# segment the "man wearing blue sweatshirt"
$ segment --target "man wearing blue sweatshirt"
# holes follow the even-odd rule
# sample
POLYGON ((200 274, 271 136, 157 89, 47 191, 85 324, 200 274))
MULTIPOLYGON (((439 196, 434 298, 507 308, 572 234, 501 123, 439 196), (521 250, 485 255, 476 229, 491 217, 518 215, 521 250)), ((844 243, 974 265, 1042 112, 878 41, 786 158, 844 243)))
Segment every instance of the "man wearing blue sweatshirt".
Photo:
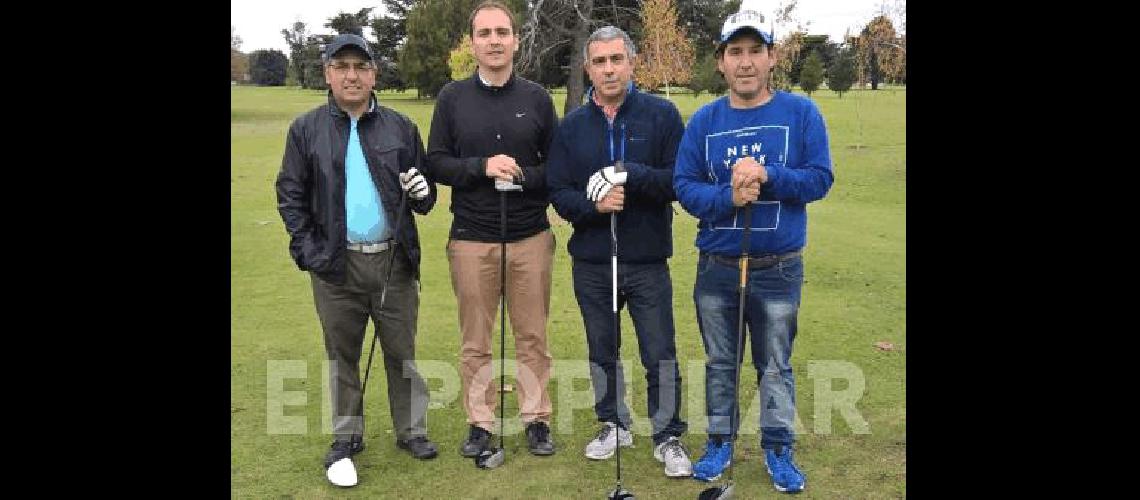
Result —
POLYGON ((803 278, 801 252, 806 242, 806 204, 824 198, 833 181, 826 129, 821 114, 810 99, 784 92, 772 92, 768 87, 771 71, 776 63, 772 35, 763 29, 763 16, 753 11, 740 11, 725 20, 716 52, 717 66, 728 84, 729 94, 702 107, 690 119, 679 148, 673 184, 682 207, 700 220, 696 244, 700 251, 693 297, 706 354, 706 398, 709 438, 703 455, 694 466, 694 478, 709 481, 717 479, 732 459, 732 437, 740 422, 733 414, 737 364, 738 318, 744 205, 751 204, 744 319, 752 336, 752 359, 759 381, 761 445, 765 455, 766 467, 777 491, 802 492, 806 478, 793 460, 795 391, 791 358, 803 278))
POLYGON ((632 446, 629 410, 623 399, 624 378, 617 354, 621 331, 615 331, 613 301, 614 278, 611 261, 611 216, 614 220, 617 243, 616 295, 619 309, 627 303, 634 323, 648 386, 648 412, 652 423, 655 459, 664 463, 665 474, 670 477, 692 476, 692 466, 687 452, 679 439, 688 426, 679 416, 681 378, 677 367, 672 310, 672 290, 667 260, 672 255, 672 177, 677 148, 685 126, 674 104, 658 97, 638 92, 630 81, 637 51, 626 32, 608 25, 591 34, 583 48, 584 65, 594 87, 588 93, 588 102, 567 114, 554 135, 547 167, 547 183, 552 204, 559 215, 573 225, 574 231, 568 243, 575 291, 585 326, 596 405, 595 411, 602 428, 584 450, 587 458, 599 460, 611 457, 618 446, 632 446))

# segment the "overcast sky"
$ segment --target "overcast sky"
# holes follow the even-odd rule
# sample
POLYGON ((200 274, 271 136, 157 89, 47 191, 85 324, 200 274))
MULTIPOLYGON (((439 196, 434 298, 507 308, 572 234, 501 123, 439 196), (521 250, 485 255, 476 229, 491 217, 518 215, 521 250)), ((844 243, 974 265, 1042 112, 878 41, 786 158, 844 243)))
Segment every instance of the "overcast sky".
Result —
MULTIPOLYGON (((288 54, 288 49, 280 30, 289 28, 297 20, 305 23, 311 33, 333 33, 322 25, 339 12, 354 13, 365 7, 374 7, 373 15, 382 13, 383 7, 379 0, 231 0, 231 24, 242 41, 241 50, 247 53, 260 49, 276 49, 288 54)), ((876 15, 883 0, 799 0, 795 13, 796 17, 806 24, 806 31, 810 34, 828 34, 832 41, 840 41, 848 27, 853 35, 876 15)), ((772 0, 765 1, 743 0, 742 6, 752 6, 766 15, 770 15, 779 2, 772 0)), ((366 27, 365 36, 374 40, 374 35, 366 27)), ((777 39, 781 34, 777 28, 777 39)))

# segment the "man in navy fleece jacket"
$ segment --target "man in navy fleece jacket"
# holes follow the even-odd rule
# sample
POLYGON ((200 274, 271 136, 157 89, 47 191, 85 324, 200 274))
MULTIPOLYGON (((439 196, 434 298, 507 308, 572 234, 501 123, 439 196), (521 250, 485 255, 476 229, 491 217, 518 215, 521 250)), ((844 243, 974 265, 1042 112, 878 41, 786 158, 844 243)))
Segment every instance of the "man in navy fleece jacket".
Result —
POLYGON ((684 126, 676 107, 669 101, 637 91, 631 82, 636 50, 626 32, 608 25, 594 32, 583 47, 585 68, 594 87, 588 92, 588 102, 566 115, 554 135, 547 166, 547 183, 552 204, 559 215, 573 224, 574 231, 568 243, 576 298, 583 316, 589 353, 597 419, 603 423, 595 439, 584 447, 588 459, 606 459, 613 455, 619 439, 622 446, 632 446, 629 410, 622 398, 624 381, 616 353, 621 331, 615 331, 613 318, 611 252, 611 215, 616 217, 618 308, 628 303, 638 339, 641 360, 647 372, 648 411, 652 424, 655 458, 663 463, 667 477, 691 476, 692 464, 679 439, 688 426, 679 416, 681 378, 677 367, 672 308, 672 290, 667 260, 672 254, 673 165, 684 126), (620 161, 626 171, 614 167, 620 161))

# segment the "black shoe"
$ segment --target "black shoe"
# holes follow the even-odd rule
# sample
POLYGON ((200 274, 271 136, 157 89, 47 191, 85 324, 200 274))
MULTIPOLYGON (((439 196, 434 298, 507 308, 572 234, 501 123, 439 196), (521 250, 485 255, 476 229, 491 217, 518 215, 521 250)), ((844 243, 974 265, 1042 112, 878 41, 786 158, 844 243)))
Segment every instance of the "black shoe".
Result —
POLYGON ((413 457, 424 460, 433 458, 437 456, 437 446, 429 440, 426 436, 415 436, 407 440, 397 440, 396 445, 400 448, 410 451, 413 457))
POLYGON ((465 457, 471 458, 476 456, 487 447, 491 434, 487 431, 475 425, 470 425, 469 435, 466 441, 461 447, 461 455, 465 457))
POLYGON ((354 437, 349 441, 333 441, 330 451, 326 455, 324 465, 326 469, 339 460, 360 453, 364 448, 364 444, 360 437, 354 437))
POLYGON ((526 430, 529 451, 534 455, 546 456, 555 454, 554 445, 550 439, 550 428, 545 422, 535 421, 527 425, 526 430))

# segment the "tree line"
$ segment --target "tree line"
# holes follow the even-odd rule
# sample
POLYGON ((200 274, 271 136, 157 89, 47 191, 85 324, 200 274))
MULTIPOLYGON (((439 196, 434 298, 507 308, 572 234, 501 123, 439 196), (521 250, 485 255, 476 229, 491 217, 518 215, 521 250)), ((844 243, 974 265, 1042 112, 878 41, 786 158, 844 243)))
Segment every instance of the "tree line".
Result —
MULTIPOLYGON (((581 103, 587 80, 581 64, 581 47, 591 32, 604 25, 614 25, 628 32, 637 45, 638 57, 633 80, 645 90, 668 92, 679 85, 696 92, 724 93, 726 86, 716 69, 714 50, 724 18, 738 10, 741 0, 505 0, 519 22, 520 47, 516 57, 516 73, 550 88, 567 88, 566 112, 581 103)), ((384 14, 373 15, 374 8, 365 8, 353 13, 339 12, 322 25, 332 33, 316 33, 302 21, 280 30, 290 51, 257 50, 247 56, 240 51, 241 40, 231 27, 231 80, 266 85, 295 85, 308 89, 326 89, 320 56, 324 45, 339 33, 355 33, 365 37, 378 59, 377 89, 416 89, 419 97, 434 97, 447 82, 469 76, 474 71, 474 60, 470 55, 468 16, 479 0, 383 0, 384 14), (365 27, 370 29, 372 37, 365 36, 365 27)), ((831 89, 869 81, 875 90, 882 81, 905 83, 905 33, 898 35, 890 15, 885 12, 869 21, 859 34, 834 43, 825 36, 810 36, 800 27, 776 34, 778 63, 773 79, 774 87, 787 90, 798 85, 810 94, 826 79, 831 89)), ((795 14, 796 0, 783 1, 773 14, 773 24, 799 24, 795 14)))

